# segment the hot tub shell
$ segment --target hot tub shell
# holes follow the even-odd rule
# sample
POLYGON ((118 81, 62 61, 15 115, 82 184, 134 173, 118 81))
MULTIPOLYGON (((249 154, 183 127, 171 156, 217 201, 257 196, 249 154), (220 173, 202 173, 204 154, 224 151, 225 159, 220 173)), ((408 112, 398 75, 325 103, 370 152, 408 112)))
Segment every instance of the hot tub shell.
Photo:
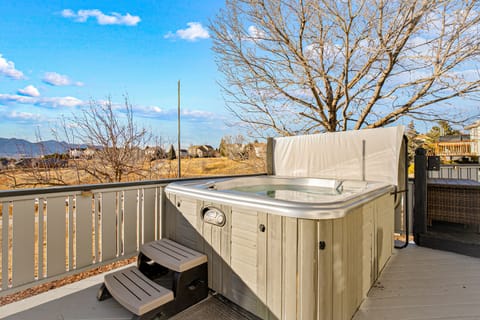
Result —
POLYGON ((166 187, 166 213, 162 235, 206 254, 208 258, 209 287, 263 319, 351 319, 392 254, 395 210, 399 211, 399 199, 392 190, 406 189, 403 162, 399 160, 406 149, 403 139, 404 127, 396 127, 269 139, 267 147, 267 176, 260 177, 173 183, 166 187), (301 199, 277 198, 254 193, 246 194, 234 187, 242 185, 267 185, 283 180, 288 185, 309 185, 317 183, 336 189, 340 183, 352 192, 305 201, 301 199), (224 225, 214 225, 203 221, 204 209, 212 207, 224 213, 224 225))
MULTIPOLYGON (((266 176, 251 178, 240 178, 173 183, 166 187, 166 214, 164 236, 208 255, 209 287, 263 319, 350 319, 357 309, 392 253, 393 245, 393 187, 383 183, 365 183, 369 186, 354 194, 336 201, 312 203, 285 201, 260 196, 254 197, 221 186, 253 183, 272 183, 277 177, 266 176), (221 227, 204 222, 203 213, 206 207, 215 207, 225 213, 225 224, 221 227)), ((290 178, 299 183, 300 178, 290 178)))

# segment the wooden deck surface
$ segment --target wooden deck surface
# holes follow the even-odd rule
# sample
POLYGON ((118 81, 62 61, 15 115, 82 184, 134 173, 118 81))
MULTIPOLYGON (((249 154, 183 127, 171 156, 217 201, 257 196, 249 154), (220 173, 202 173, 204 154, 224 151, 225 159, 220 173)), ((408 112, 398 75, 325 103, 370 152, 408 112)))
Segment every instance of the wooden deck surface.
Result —
MULTIPOLYGON (((363 303, 353 319, 355 320, 400 319, 460 319, 465 320, 480 319, 480 259, 447 252, 429 249, 411 245, 405 249, 396 251, 395 255, 391 258, 376 284, 370 291, 368 297, 363 303)), ((15 304, 0 307, 0 318, 7 315, 6 319, 130 319, 132 315, 112 299, 98 303, 95 297, 99 284, 92 286, 75 293, 65 291, 64 295, 57 299, 37 306, 30 309, 26 308, 13 313, 6 313, 7 309, 15 308, 15 304)), ((174 319, 225 319, 227 314, 233 319, 245 319, 233 310, 215 300, 207 299, 206 303, 197 305, 179 315, 174 319), (213 303, 217 309, 212 308, 213 303)), ((41 295, 32 299, 42 299, 41 295)))
POLYGON ((442 251, 419 247, 412 245, 405 249, 397 251, 383 271, 376 284, 370 291, 367 298, 363 303, 353 319, 355 320, 404 319, 480 319, 480 259, 442 251))

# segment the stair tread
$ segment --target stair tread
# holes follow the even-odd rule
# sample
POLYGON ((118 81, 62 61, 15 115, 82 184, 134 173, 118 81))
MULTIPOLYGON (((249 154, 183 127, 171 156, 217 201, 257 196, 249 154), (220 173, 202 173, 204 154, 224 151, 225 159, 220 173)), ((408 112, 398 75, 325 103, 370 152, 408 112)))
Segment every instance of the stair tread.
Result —
POLYGON ((207 262, 207 256, 171 240, 167 239, 162 239, 144 244, 141 248, 141 252, 157 263, 170 269, 179 272, 185 271, 207 262))
POLYGON ((172 291, 163 287, 149 279, 134 266, 106 275, 104 280, 105 285, 112 296, 122 305, 127 309, 137 315, 142 315, 169 302, 174 300, 174 295, 172 291))

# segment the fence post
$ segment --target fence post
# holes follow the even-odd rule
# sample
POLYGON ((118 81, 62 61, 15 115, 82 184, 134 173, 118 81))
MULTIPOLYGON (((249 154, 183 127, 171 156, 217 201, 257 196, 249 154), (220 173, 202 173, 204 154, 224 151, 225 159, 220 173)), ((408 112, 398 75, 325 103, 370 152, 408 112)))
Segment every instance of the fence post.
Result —
POLYGON ((422 148, 418 148, 415 152, 415 158, 414 160, 415 168, 414 172, 415 176, 415 192, 414 213, 414 217, 413 230, 414 240, 416 244, 420 245, 420 239, 419 235, 427 232, 427 161, 426 150, 422 148))

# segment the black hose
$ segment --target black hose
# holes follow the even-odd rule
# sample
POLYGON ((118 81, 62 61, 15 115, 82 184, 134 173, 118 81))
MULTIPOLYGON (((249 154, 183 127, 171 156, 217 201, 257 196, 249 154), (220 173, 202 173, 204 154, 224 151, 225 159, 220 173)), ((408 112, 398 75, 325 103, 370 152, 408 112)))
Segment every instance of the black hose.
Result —
POLYGON ((407 247, 408 246, 409 238, 409 213, 408 192, 408 168, 409 164, 408 153, 408 139, 404 134, 403 138, 405 149, 405 182, 404 180, 405 186, 404 208, 405 218, 405 241, 403 245, 399 246, 395 245, 396 250, 397 249, 402 249, 407 247))

